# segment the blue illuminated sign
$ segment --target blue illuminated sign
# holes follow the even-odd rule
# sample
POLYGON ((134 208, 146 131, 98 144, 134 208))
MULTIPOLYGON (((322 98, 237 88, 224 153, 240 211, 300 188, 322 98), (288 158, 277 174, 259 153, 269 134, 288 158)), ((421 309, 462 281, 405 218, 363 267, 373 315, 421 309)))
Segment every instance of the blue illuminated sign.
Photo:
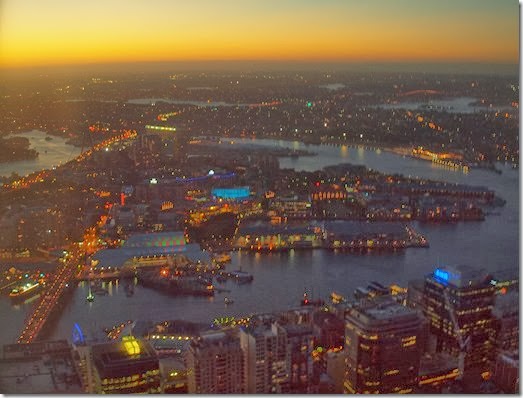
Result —
POLYGON ((240 200, 248 198, 250 195, 250 187, 239 187, 237 188, 213 188, 211 192, 213 197, 225 199, 240 200))
POLYGON ((450 277, 449 272, 446 271, 438 268, 434 271, 434 277, 444 282, 448 282, 450 277))

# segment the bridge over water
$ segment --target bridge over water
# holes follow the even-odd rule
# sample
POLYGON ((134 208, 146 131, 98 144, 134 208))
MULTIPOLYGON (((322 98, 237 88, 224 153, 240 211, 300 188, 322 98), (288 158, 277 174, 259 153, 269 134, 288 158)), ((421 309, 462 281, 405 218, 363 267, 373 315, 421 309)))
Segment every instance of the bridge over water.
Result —
POLYGON ((50 315, 55 309, 65 291, 69 288, 69 284, 73 282, 75 274, 77 261, 73 258, 58 266, 54 278, 45 286, 40 298, 25 321, 25 325, 17 341, 22 344, 34 342, 42 330, 50 315))

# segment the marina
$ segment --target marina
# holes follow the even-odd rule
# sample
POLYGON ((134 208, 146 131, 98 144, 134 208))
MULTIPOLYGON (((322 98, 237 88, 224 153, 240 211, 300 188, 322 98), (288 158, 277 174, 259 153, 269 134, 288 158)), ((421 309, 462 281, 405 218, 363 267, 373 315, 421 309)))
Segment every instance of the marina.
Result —
MULTIPOLYGON (((326 295, 333 291, 343 297, 351 297, 357 286, 366 286, 368 281, 377 280, 385 286, 392 284, 406 286, 409 280, 421 277, 432 270, 436 262, 447 263, 489 264, 495 269, 516 266, 518 259, 513 256, 513 248, 518 246, 518 211, 519 201, 518 188, 518 171, 499 164, 503 171, 501 175, 473 169, 466 175, 450 170, 432 167, 431 163, 384 152, 378 153, 374 150, 351 149, 346 153, 338 147, 321 145, 311 148, 318 156, 280 159, 281 166, 312 170, 348 160, 393 173, 403 169, 408 174, 447 182, 483 186, 496 191, 507 203, 481 223, 431 224, 412 222, 412 228, 430 242, 430 247, 420 250, 408 250, 381 252, 373 250, 359 253, 323 250, 290 250, 282 252, 233 251, 226 266, 228 270, 241 270, 254 276, 253 283, 238 284, 226 277, 221 283, 216 282, 215 290, 227 289, 227 296, 235 302, 231 305, 225 305, 223 296, 168 295, 138 284, 132 279, 102 280, 102 285, 109 294, 97 296, 93 302, 85 304, 88 291, 87 281, 79 281, 77 288, 70 291, 70 300, 53 316, 57 324, 46 334, 52 338, 70 339, 70 333, 75 323, 79 323, 89 337, 102 339, 98 332, 104 327, 131 319, 155 321, 161 319, 173 319, 173 314, 193 322, 210 322, 213 318, 228 317, 240 318, 253 313, 283 310, 299 306, 297 298, 303 296, 303 285, 326 295), (133 288, 134 294, 128 297, 125 287, 128 282, 133 288), (268 289, 276 293, 267 296, 268 289)), ((14 342, 32 303, 21 303, 13 306, 6 297, 0 300, 0 311, 10 321, 5 324, 5 343, 14 342)), ((275 141, 271 145, 293 145, 293 143, 275 141)))

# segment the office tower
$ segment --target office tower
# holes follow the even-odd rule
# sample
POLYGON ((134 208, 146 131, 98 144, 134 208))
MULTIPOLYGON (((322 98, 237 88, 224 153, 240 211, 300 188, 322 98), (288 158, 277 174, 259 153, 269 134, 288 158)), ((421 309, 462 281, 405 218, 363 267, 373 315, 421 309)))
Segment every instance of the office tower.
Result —
POLYGON ((425 353, 421 358, 420 362, 419 377, 419 388, 414 392, 419 393, 429 393, 433 394, 442 392, 442 389, 452 385, 459 375, 458 363, 458 359, 446 353, 425 353))
POLYGON ((320 311, 313 314, 313 327, 314 333, 320 346, 326 350, 343 347, 344 337, 344 331, 345 327, 344 322, 341 318, 330 312, 320 311))
POLYGON ((504 393, 511 394, 519 394, 519 355, 518 351, 505 351, 497 355, 492 379, 498 388, 499 387, 504 393))
POLYGON ((496 354, 503 351, 511 351, 519 349, 519 295, 517 291, 512 291, 508 293, 496 295, 494 306, 492 311, 493 321, 493 325, 495 332, 492 342, 496 354))
POLYGON ((345 350, 335 352, 328 352, 326 360, 326 373, 329 377, 333 384, 333 388, 332 393, 339 394, 343 393, 343 385, 345 370, 345 350))
POLYGON ((246 392, 245 383, 244 359, 238 336, 231 331, 214 331, 207 333, 203 333, 197 338, 193 340, 187 353, 188 392, 191 394, 241 394, 246 392))
POLYGON ((280 391, 283 393, 303 394, 312 392, 311 388, 313 383, 313 360, 311 354, 314 349, 315 338, 312 326, 308 324, 295 324, 290 323, 286 324, 278 324, 278 332, 286 337, 286 348, 287 352, 286 357, 288 373, 288 382, 281 383, 281 387, 280 391))
POLYGON ((285 391, 289 379, 290 371, 290 357, 288 351, 288 346, 287 335, 277 323, 268 323, 254 326, 240 330, 240 338, 241 346, 245 356, 246 371, 247 393, 281 393, 285 391))
POLYGON ((424 295, 424 311, 430 323, 430 331, 436 338, 436 352, 447 352, 459 358, 460 375, 473 374, 480 374, 489 370, 489 362, 493 354, 492 340, 495 332, 493 326, 492 309, 494 302, 494 287, 491 283, 491 277, 485 271, 472 268, 468 266, 438 268, 425 278, 424 295))
POLYGON ((423 318, 419 312, 399 304, 390 296, 385 295, 375 297, 371 299, 363 299, 352 306, 346 316, 345 341, 346 360, 344 384, 344 393, 411 393, 418 383, 418 374, 421 351, 419 342, 423 325, 423 318))
POLYGON ((159 360, 153 349, 147 341, 137 339, 132 336, 124 336, 121 342, 97 344, 90 347, 90 352, 86 359, 91 368, 93 384, 89 390, 95 393, 161 393, 160 381, 159 360))

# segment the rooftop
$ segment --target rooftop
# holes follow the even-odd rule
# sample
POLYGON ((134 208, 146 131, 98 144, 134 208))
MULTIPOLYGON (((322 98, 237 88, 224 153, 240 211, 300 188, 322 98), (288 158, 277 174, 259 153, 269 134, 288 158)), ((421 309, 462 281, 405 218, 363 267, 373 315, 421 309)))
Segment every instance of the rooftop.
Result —
POLYGON ((105 362, 128 361, 132 361, 138 359, 143 359, 152 357, 156 357, 154 351, 148 342, 138 339, 133 338, 128 341, 122 341, 99 344, 93 345, 92 348, 93 358, 97 357, 101 359, 105 362))
POLYGON ((266 235, 289 234, 312 234, 313 230, 307 225, 274 225, 262 222, 258 222, 246 225, 242 224, 239 229, 239 235, 266 235))
POLYGON ((429 277, 444 284, 448 284, 460 288, 479 286, 486 284, 490 284, 491 277, 483 268, 475 268, 469 265, 459 265, 457 266, 444 266, 436 268, 433 273, 429 277))
POLYGON ((93 345, 91 349, 93 360, 99 373, 101 378, 108 377, 117 377, 128 376, 129 372, 138 371, 144 371, 158 367, 158 358, 154 350, 148 342, 133 338, 135 337, 124 336, 122 341, 107 343, 93 345))
POLYGON ((444 372, 451 371, 458 368, 458 359, 448 354, 440 352, 442 353, 425 354, 421 358, 420 363, 420 367, 419 372, 420 376, 431 375, 444 372))
POLYGON ((519 311, 519 292, 515 291, 512 291, 505 294, 496 295, 495 298, 494 306, 491 313, 499 318, 510 316, 518 315, 519 311))
POLYGON ((162 232, 148 233, 134 234, 130 235, 128 239, 124 243, 123 247, 127 248, 138 247, 161 247, 183 245, 186 243, 183 231, 174 231, 170 232, 162 232))
POLYGON ((390 295, 383 295, 381 296, 377 296, 370 299, 363 299, 355 303, 353 307, 349 312, 349 317, 357 320, 365 324, 390 324, 393 320, 395 323, 403 320, 407 321, 419 319, 419 312, 400 304, 390 295))
POLYGON ((200 261, 208 264, 211 260, 209 253, 202 250, 198 244, 182 244, 184 245, 154 246, 146 246, 122 247, 114 249, 102 249, 93 255, 93 260, 99 261, 99 267, 105 267, 109 266, 114 267, 121 267, 129 260, 133 258, 156 256, 176 255, 178 254, 186 256, 189 260, 195 262, 200 261))
POLYGON ((70 347, 65 340, 57 342, 9 345, 4 346, 4 358, 0 360, 0 391, 5 394, 31 394, 35 393, 42 394, 79 394, 84 392, 74 365, 70 347))
POLYGON ((343 221, 329 221, 324 224, 327 233, 338 235, 349 235, 353 236, 358 235, 362 235, 367 236, 375 234, 384 235, 392 235, 401 236, 406 234, 405 225, 404 223, 385 222, 375 222, 343 221))

